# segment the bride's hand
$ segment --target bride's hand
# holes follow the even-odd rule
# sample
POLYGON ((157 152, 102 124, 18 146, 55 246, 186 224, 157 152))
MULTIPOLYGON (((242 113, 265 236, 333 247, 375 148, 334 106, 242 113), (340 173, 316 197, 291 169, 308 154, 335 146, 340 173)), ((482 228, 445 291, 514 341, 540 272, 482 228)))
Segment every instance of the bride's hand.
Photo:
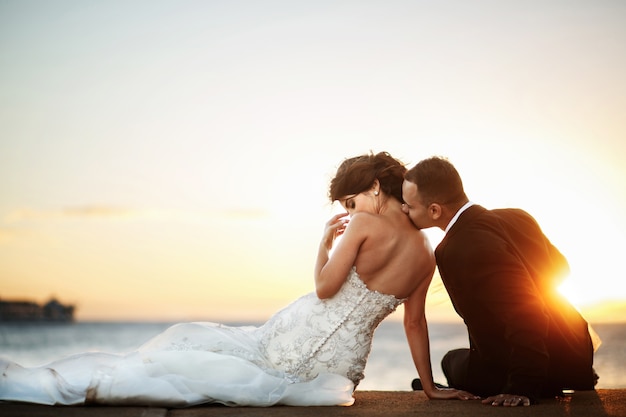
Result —
POLYGON ((480 399, 480 397, 466 391, 449 388, 436 388, 434 392, 430 393, 429 398, 432 399, 448 399, 471 400, 476 400, 480 399))
POLYGON ((329 250, 332 248, 335 239, 343 234, 348 223, 349 219, 345 218, 349 213, 341 213, 332 217, 325 225, 325 227, 322 241, 325 247, 329 250))

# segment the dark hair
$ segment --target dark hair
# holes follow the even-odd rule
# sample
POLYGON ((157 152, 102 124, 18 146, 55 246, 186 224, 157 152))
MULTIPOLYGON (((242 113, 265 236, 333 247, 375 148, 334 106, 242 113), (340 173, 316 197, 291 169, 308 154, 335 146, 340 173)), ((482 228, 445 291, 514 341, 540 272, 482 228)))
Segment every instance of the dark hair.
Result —
POLYGON ((437 203, 443 205, 456 205, 464 203, 468 200, 464 191, 462 181, 458 172, 455 168, 446 158, 434 156, 421 161, 405 173, 405 179, 417 185, 421 203, 427 206, 433 203, 437 203))
POLYGON ((348 195, 358 194, 371 189, 375 181, 378 180, 382 191, 402 202, 402 185, 406 169, 403 163, 396 159, 386 152, 381 152, 374 155, 373 153, 347 159, 342 162, 330 184, 329 195, 331 202, 348 195))

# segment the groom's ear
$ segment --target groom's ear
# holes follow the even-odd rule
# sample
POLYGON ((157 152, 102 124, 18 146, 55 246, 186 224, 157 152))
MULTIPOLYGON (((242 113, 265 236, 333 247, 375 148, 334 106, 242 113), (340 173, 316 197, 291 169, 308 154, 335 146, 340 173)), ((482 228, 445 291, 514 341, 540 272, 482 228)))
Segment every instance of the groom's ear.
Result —
POLYGON ((442 209, 441 205, 432 202, 428 208, 429 217, 430 216, 432 220, 436 221, 440 219, 443 213, 443 209, 442 209))

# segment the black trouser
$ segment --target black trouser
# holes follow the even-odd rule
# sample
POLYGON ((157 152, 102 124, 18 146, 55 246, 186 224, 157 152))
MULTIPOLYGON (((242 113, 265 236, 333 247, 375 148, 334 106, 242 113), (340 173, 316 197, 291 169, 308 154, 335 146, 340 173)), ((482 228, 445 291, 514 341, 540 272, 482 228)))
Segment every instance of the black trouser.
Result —
MULTIPOLYGON (((507 376, 505 370, 497 368, 481 360, 478 355, 470 355, 470 349, 464 348, 450 351, 443 357, 441 365, 449 387, 460 389, 484 397, 501 394, 507 380, 507 376)), ((585 383, 569 384, 561 383, 549 380, 543 382, 539 396, 546 398, 561 395, 563 387, 570 387, 583 390, 593 389, 593 381, 597 381, 597 376, 591 367, 589 375, 569 379, 573 381, 579 380, 585 383)))
POLYGON ((444 356, 441 363, 444 374, 450 387, 464 390, 483 397, 500 394, 502 389, 506 382, 506 374, 500 370, 495 369, 491 366, 476 359, 475 355, 470 359, 470 350, 465 348, 450 351, 444 356))

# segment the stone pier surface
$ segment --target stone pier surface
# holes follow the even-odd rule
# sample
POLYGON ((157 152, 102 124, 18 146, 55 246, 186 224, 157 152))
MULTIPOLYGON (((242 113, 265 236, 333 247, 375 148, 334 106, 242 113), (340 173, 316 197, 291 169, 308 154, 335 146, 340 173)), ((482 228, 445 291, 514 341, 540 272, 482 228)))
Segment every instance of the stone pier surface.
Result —
POLYGON ((227 416, 260 417, 322 416, 389 417, 407 416, 416 417, 474 417, 491 416, 574 417, 626 417, 626 389, 600 389, 596 391, 576 392, 565 397, 552 399, 545 399, 539 404, 528 407, 495 407, 482 404, 478 401, 446 401, 428 400, 423 392, 397 391, 357 391, 354 395, 356 401, 352 407, 297 407, 277 406, 265 408, 249 407, 228 407, 216 405, 207 405, 181 409, 171 409, 156 407, 64 406, 46 406, 5 402, 0 404, 0 416, 5 417, 84 417, 214 417, 227 416))

